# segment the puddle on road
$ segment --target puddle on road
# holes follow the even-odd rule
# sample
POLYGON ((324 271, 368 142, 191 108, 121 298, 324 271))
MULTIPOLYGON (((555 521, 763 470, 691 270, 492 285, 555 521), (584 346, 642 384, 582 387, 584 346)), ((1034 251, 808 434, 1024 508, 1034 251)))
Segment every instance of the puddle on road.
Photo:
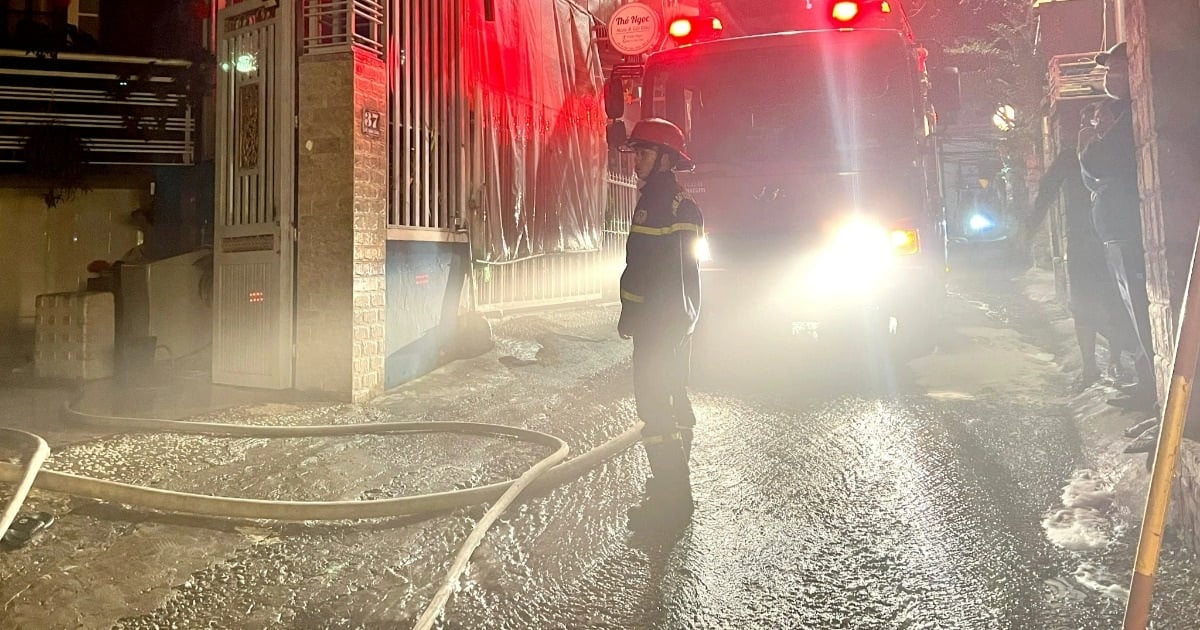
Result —
POLYGON ((931 398, 938 400, 972 400, 976 398, 976 395, 964 392, 950 391, 930 391, 925 395, 931 398))

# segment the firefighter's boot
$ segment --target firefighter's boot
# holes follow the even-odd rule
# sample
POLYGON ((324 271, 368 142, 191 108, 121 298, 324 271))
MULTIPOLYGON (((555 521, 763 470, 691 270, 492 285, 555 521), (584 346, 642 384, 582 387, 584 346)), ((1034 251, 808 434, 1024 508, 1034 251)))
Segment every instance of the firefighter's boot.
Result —
POLYGON ((696 424, 696 418, 690 401, 686 394, 673 398, 673 402, 676 430, 679 434, 682 442, 685 464, 690 465, 690 456, 692 447, 694 428, 696 424))
POLYGON ((682 444, 678 439, 665 443, 645 446, 653 475, 647 480, 645 497, 642 502, 628 511, 629 528, 636 532, 653 532, 670 533, 682 530, 690 521, 694 507, 687 465, 683 458, 682 444))
POLYGON ((693 426, 678 426, 677 429, 681 437, 681 442, 685 466, 690 467, 690 456, 692 448, 693 438, 693 426))

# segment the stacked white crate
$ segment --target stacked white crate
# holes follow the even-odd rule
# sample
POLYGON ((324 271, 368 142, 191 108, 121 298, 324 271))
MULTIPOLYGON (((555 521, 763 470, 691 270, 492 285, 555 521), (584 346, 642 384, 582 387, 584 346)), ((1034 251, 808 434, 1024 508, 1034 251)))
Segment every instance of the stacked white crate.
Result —
POLYGON ((105 292, 74 292, 39 295, 36 300, 35 367, 37 375, 44 378, 75 379, 94 379, 111 377, 113 372, 115 345, 115 311, 113 294, 105 292))

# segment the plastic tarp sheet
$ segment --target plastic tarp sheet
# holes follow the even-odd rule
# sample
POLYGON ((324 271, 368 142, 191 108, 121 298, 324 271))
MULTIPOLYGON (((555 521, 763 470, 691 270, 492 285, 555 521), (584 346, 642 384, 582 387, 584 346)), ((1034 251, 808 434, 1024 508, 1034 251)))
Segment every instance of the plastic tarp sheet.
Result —
POLYGON ((579 6, 564 0, 493 0, 490 20, 479 10, 467 14, 467 73, 482 159, 475 167, 471 225, 473 255, 478 261, 509 262, 549 253, 589 251, 600 248, 606 177, 605 118, 601 102, 602 70, 593 35, 591 16, 579 6))

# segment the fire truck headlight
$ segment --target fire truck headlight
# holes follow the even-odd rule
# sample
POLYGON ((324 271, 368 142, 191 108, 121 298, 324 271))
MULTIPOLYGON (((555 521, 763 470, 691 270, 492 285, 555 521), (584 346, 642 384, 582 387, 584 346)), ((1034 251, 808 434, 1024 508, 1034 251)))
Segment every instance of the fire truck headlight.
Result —
POLYGON ((911 229, 887 229, 873 223, 862 221, 853 221, 842 226, 824 248, 815 254, 807 263, 806 293, 810 295, 868 295, 888 277, 899 257, 914 254, 919 251, 918 231, 911 229))
POLYGON ((829 249, 830 253, 850 264, 855 264, 860 261, 869 263, 887 256, 889 252, 890 237, 887 231, 872 223, 860 221, 853 221, 842 226, 835 234, 829 249))
POLYGON ((864 221, 853 221, 844 225, 835 233, 830 249, 836 255, 850 259, 855 259, 870 264, 886 261, 897 255, 909 255, 918 253, 920 249, 919 232, 914 229, 900 228, 886 229, 876 224, 864 221))
POLYGON ((870 257, 851 257, 841 256, 832 251, 827 251, 814 256, 806 267, 805 296, 809 298, 855 297, 863 297, 872 293, 886 271, 880 264, 882 259, 870 257))
POLYGON ((696 240, 694 247, 694 254, 699 262, 711 262, 713 258, 710 244, 707 236, 705 235, 696 240))

